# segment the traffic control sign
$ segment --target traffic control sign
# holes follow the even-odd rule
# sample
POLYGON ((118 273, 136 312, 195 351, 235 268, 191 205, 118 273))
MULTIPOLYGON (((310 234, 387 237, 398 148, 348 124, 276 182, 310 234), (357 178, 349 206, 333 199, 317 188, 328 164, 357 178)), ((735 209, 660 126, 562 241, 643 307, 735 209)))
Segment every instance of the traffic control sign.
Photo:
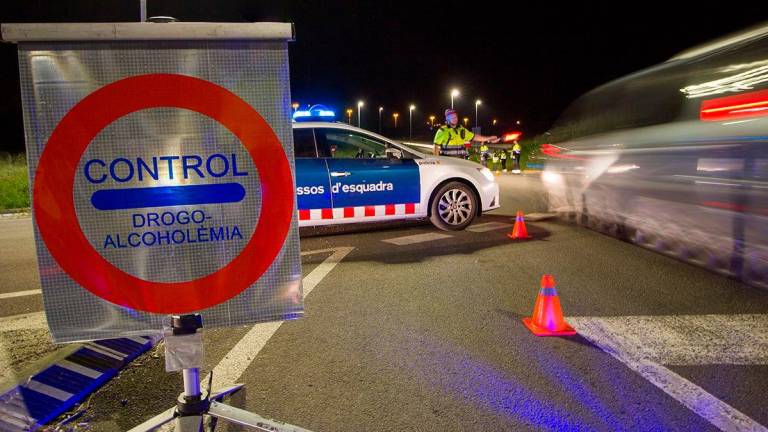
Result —
POLYGON ((201 313, 208 328, 299 318, 303 313, 302 274, 296 209, 287 43, 294 37, 291 23, 188 23, 181 25, 150 23, 108 23, 102 24, 2 24, 2 38, 18 43, 19 71, 39 270, 48 325, 56 343, 161 333, 168 314, 201 313))
POLYGON ((53 132, 40 158, 34 185, 34 211, 40 233, 51 254, 66 273, 90 292, 114 304, 154 313, 183 313, 206 309, 234 297, 255 282, 271 264, 281 249, 289 229, 294 208, 292 180, 290 165, 280 142, 260 114, 235 94, 213 83, 197 78, 174 74, 148 74, 123 79, 105 86, 85 97, 66 114, 53 132), (262 186, 262 207, 257 226, 246 246, 236 258, 219 270, 200 278, 181 282, 156 282, 139 278, 120 269, 102 257, 85 236, 79 224, 73 197, 73 189, 80 159, 96 135, 114 121, 135 111, 164 107, 192 110, 219 122, 240 140, 257 168, 262 186))

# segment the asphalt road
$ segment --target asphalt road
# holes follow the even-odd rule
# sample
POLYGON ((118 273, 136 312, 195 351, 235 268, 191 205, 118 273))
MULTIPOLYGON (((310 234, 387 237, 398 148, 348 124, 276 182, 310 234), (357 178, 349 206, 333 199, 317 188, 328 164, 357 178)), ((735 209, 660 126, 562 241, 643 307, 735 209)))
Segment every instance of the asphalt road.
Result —
MULTIPOLYGON (((315 431, 408 430, 441 431, 464 430, 766 430, 768 371, 768 293, 589 230, 550 219, 527 223, 533 240, 513 243, 506 236, 516 209, 535 214, 547 210, 536 175, 500 177, 503 207, 477 221, 469 231, 445 234, 422 222, 349 229, 304 230, 302 240, 304 287, 312 290, 306 298, 306 316, 296 321, 230 329, 206 330, 206 372, 218 366, 213 380, 219 384, 239 381, 247 385, 229 403, 315 431), (576 337, 537 338, 520 321, 532 311, 542 273, 553 273, 567 319, 580 331, 576 337)), ((181 388, 180 375, 164 373, 162 348, 140 358, 91 398, 83 416, 68 426, 74 430, 123 431, 171 405, 181 388)), ((0 221, 0 293, 38 289, 29 220, 0 221)), ((42 310, 39 295, 0 299, 0 315, 7 316, 42 310)), ((9 358, 19 333, 0 331, 9 358)), ((37 329, 37 347, 26 355, 44 357, 44 336, 37 329)), ((16 377, 29 364, 20 359, 10 367, 16 377)), ((221 423, 221 430, 241 430, 221 423)))

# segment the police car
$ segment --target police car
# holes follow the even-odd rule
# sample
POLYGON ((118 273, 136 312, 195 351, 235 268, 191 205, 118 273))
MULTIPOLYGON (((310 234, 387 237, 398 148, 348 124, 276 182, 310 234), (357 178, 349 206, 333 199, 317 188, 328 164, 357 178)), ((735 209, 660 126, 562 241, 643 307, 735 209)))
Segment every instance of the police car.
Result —
POLYGON ((488 211, 499 207, 499 188, 491 171, 471 161, 428 155, 372 132, 342 123, 319 121, 293 122, 296 171, 296 190, 300 226, 312 226, 407 219, 429 218, 434 225, 443 230, 463 230, 483 211, 488 211))

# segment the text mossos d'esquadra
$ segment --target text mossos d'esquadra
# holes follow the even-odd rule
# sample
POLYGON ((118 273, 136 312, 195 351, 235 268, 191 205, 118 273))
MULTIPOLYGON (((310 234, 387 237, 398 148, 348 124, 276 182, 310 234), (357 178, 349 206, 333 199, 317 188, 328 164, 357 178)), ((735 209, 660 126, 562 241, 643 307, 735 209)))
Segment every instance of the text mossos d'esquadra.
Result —
MULTIPOLYGON (((360 194, 374 192, 390 192, 394 190, 394 185, 391 183, 380 181, 376 183, 348 184, 336 183, 331 187, 332 193, 336 194, 341 193, 358 193, 360 194)), ((318 195, 326 193, 326 188, 322 185, 317 186, 301 186, 297 187, 297 195, 318 195)))

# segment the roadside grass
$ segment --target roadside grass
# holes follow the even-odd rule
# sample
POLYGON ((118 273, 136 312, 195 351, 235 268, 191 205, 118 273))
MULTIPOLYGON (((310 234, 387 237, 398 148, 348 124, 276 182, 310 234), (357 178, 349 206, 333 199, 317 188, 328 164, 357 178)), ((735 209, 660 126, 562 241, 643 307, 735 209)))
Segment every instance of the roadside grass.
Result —
POLYGON ((30 204, 28 180, 26 158, 24 154, 17 154, 13 155, 6 153, 0 153, 0 211, 4 210, 13 209, 28 208, 30 204))

